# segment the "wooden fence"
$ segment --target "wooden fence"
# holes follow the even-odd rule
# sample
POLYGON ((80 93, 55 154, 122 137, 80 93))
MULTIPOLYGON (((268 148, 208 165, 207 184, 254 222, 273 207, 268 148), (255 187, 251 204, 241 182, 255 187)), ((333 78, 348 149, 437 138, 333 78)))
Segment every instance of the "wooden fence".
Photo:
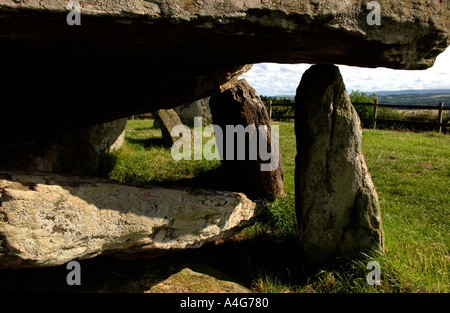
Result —
MULTIPOLYGON (((449 111, 450 107, 445 107, 443 102, 440 102, 437 106, 421 105, 404 105, 384 104, 378 103, 378 100, 376 100, 372 103, 352 103, 353 105, 372 106, 374 107, 372 121, 372 128, 375 129, 377 128, 377 122, 389 122, 394 123, 413 124, 420 125, 435 126, 438 133, 442 132, 443 127, 448 127, 450 124, 448 123, 443 123, 443 111, 449 111), (420 121, 405 120, 387 119, 378 117, 378 107, 400 109, 427 110, 438 110, 438 117, 436 122, 420 121)), ((270 100, 268 104, 269 108, 269 115, 271 119, 294 119, 296 116, 272 116, 272 107, 277 106, 292 106, 296 104, 291 102, 272 103, 270 100)))
POLYGON ((270 119, 284 118, 285 119, 295 119, 295 116, 273 116, 272 113, 272 107, 277 106, 287 106, 291 107, 295 105, 295 103, 291 102, 285 102, 273 103, 272 100, 270 100, 268 101, 269 111, 269 115, 270 119))

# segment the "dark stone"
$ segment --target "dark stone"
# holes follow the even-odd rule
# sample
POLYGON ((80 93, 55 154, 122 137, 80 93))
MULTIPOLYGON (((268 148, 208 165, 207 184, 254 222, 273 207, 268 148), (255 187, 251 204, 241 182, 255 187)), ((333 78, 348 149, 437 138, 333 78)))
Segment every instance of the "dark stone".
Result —
POLYGON ((20 145, 9 147, 10 155, 4 156, 0 163, 0 167, 17 170, 86 175, 96 175, 99 168, 99 153, 116 150, 120 148, 124 140, 124 135, 127 119, 126 118, 90 127, 83 127, 42 137, 32 142, 24 143, 20 145))
POLYGON ((369 67, 384 67, 402 69, 424 69, 432 66, 437 55, 444 51, 449 43, 448 2, 435 0, 397 1, 384 1, 381 13, 382 26, 369 26, 366 19, 370 11, 358 0, 339 1, 295 0, 269 1, 177 1, 173 0, 141 1, 132 0, 114 1, 93 0, 82 4, 82 26, 67 26, 67 1, 20 1, 0 0, 0 58, 3 62, 0 101, 0 131, 3 141, 15 142, 62 130, 99 124, 125 117, 173 107, 210 96, 231 87, 238 75, 246 71, 243 65, 264 62, 291 63, 330 63, 369 67))
POLYGON ((283 183, 284 175, 283 167, 278 142, 273 144, 273 148, 278 150, 279 161, 275 170, 269 171, 261 171, 261 164, 267 162, 261 160, 259 152, 261 142, 258 142, 258 155, 256 160, 251 160, 248 147, 249 139, 246 140, 245 160, 237 160, 236 148, 238 140, 235 137, 234 144, 234 149, 235 155, 234 160, 226 160, 227 154, 227 147, 226 142, 231 139, 227 138, 226 125, 234 126, 239 125, 246 127, 253 124, 257 130, 260 125, 267 125, 269 132, 267 139, 267 152, 271 152, 271 136, 272 130, 270 124, 270 120, 265 106, 253 88, 249 86, 245 79, 241 79, 235 86, 220 94, 211 97, 210 102, 210 107, 214 124, 220 126, 223 131, 223 146, 218 148, 222 159, 223 172, 225 173, 225 179, 229 185, 237 191, 243 191, 250 197, 273 199, 284 195, 284 187, 283 183))
POLYGON ((170 147, 181 137, 177 136, 172 138, 171 132, 174 126, 183 125, 177 113, 172 109, 166 110, 160 110, 152 112, 152 115, 154 119, 154 126, 157 125, 156 127, 160 128, 162 133, 162 137, 164 145, 170 147))
POLYGON ((180 118, 181 122, 185 125, 189 126, 192 129, 195 125, 195 117, 201 117, 203 126, 211 125, 212 119, 210 110, 209 105, 209 96, 208 98, 202 99, 184 104, 180 106, 174 108, 180 118))

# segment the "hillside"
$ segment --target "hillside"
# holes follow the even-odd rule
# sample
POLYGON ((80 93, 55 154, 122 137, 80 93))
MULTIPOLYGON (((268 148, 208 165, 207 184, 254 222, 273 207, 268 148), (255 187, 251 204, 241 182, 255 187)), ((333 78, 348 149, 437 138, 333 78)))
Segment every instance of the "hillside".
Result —
POLYGON ((439 94, 400 94, 380 95, 379 93, 375 93, 379 99, 379 103, 395 104, 399 104, 398 105, 402 104, 425 105, 431 105, 429 106, 437 105, 442 101, 446 107, 450 107, 450 92, 446 94, 443 93, 439 94))
MULTIPOLYGON (((378 98, 380 103, 392 104, 403 105, 401 104, 416 105, 422 105, 437 106, 440 102, 444 102, 445 107, 450 107, 450 89, 435 89, 431 90, 413 90, 391 91, 384 91, 366 92, 367 95, 375 94, 378 98)), ((295 95, 281 95, 279 96, 270 97, 282 101, 286 100, 294 102, 295 95)), ((263 99, 268 97, 262 96, 263 99)))
POLYGON ((409 90, 389 91, 375 91, 374 93, 378 95, 378 96, 395 95, 417 95, 438 94, 450 94, 450 89, 424 89, 420 90, 409 90))

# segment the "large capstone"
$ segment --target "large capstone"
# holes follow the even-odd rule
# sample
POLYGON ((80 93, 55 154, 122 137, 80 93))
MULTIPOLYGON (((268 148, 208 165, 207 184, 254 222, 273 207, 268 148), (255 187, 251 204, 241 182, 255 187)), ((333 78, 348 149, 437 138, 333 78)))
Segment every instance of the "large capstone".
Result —
POLYGON ((227 89, 237 81, 237 76, 249 69, 244 65, 265 62, 290 63, 320 63, 403 69, 424 69, 432 66, 436 57, 449 46, 450 13, 448 1, 434 0, 401 1, 393 0, 380 1, 381 26, 366 22, 372 10, 367 8, 367 1, 355 0, 330 1, 307 0, 185 1, 165 0, 144 1, 140 0, 103 0, 81 1, 81 25, 67 26, 68 0, 37 1, 0 0, 0 59, 4 61, 1 68, 4 79, 1 84, 0 131, 3 140, 13 142, 43 133, 102 123, 124 117, 171 107, 207 97, 227 89))
MULTIPOLYGON (((367 18, 374 13, 362 0, 295 0, 201 1, 151 0, 103 0, 81 1, 81 26, 67 26, 68 0, 37 1, 0 0, 0 56, 3 81, 0 87, 0 148, 27 141, 37 140, 143 113, 172 108, 196 100, 214 96, 218 113, 211 112, 219 125, 259 125, 268 121, 267 112, 254 91, 238 82, 240 75, 248 71, 252 64, 261 62, 330 64, 415 70, 429 68, 449 44, 450 2, 441 0, 379 1, 380 25, 375 25, 367 18)), ((29 178, 9 176, 2 180, 0 222, 0 252, 3 264, 53 265, 72 259, 91 257, 107 251, 161 247, 189 247, 221 236, 237 228, 254 215, 253 202, 237 193, 189 192, 160 189, 143 189, 96 181, 72 182, 30 174, 29 178)), ((351 105, 337 67, 317 65, 306 73, 298 90, 296 126, 298 150, 296 174, 296 209, 303 250, 309 261, 315 262, 374 248, 382 249, 383 241, 377 197, 361 153, 361 133, 357 116, 351 105)), ((223 162, 237 190, 244 186, 259 197, 283 194, 281 158, 276 170, 265 172, 257 170, 258 160, 223 162)), ((77 146, 50 144, 42 154, 55 171, 90 173, 96 166, 96 146, 81 140, 77 146)))
POLYGON ((314 65, 304 73, 296 95, 296 127, 297 148, 295 182, 296 212, 302 247, 307 263, 316 263, 332 261, 337 257, 351 255, 362 251, 374 249, 383 250, 383 237, 378 199, 377 195, 361 151, 362 135, 359 118, 350 100, 338 68, 332 65, 314 65))
MULTIPOLYGON (((220 138, 222 139, 218 147, 222 162, 224 178, 230 186, 247 194, 252 197, 259 198, 273 199, 284 195, 284 173, 278 139, 273 129, 265 106, 256 92, 243 78, 234 87, 210 98, 210 107, 214 124, 220 128, 221 132, 220 138)), ((216 139, 219 138, 216 130, 216 139)))
POLYGON ((227 192, 185 188, 165 188, 153 186, 141 187, 127 186, 101 179, 84 179, 53 174, 32 174, 0 173, 0 267, 36 267, 60 265, 72 260, 91 258, 101 254, 130 257, 139 252, 145 252, 146 256, 157 255, 165 252, 200 247, 205 243, 229 237, 248 225, 259 212, 257 205, 241 193, 227 192))

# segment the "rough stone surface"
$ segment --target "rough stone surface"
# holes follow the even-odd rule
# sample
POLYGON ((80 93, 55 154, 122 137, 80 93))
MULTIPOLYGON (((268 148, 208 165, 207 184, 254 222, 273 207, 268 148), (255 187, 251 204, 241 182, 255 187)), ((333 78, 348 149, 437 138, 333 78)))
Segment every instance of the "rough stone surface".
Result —
POLYGON ((78 138, 60 137, 59 139, 51 138, 39 139, 30 150, 20 151, 16 151, 11 154, 4 163, 0 164, 2 168, 10 170, 39 171, 42 172, 71 174, 88 175, 95 175, 99 166, 98 154, 93 145, 78 138))
POLYGON ((331 65, 315 65, 306 71, 297 90, 296 99, 296 126, 297 148, 295 180, 296 211, 303 250, 308 262, 313 263, 332 260, 336 257, 359 252, 368 249, 383 249, 383 237, 378 198, 361 151, 362 134, 358 116, 351 103, 338 68, 331 65))
MULTIPOLYGON (((223 171, 226 175, 225 179, 237 190, 242 191, 251 197, 259 197, 268 199, 272 199, 284 195, 284 183, 283 185, 284 174, 283 167, 278 140, 272 144, 272 131, 269 117, 265 106, 256 92, 243 78, 235 87, 229 89, 220 94, 211 97, 210 102, 210 107, 214 124, 221 127, 223 135, 223 144, 218 146, 222 161, 223 171), (255 130, 263 125, 267 126, 268 132, 266 139, 266 147, 262 150, 272 153, 271 159, 262 161, 260 151, 261 142, 258 142, 257 157, 255 161, 249 158, 249 148, 251 140, 246 139, 245 147, 238 146, 240 135, 236 135, 234 139, 227 135, 229 125, 233 127, 240 126, 245 129, 249 126, 254 126, 255 130), (272 158, 274 154, 278 154, 278 164, 273 171, 262 171, 261 167, 263 163, 277 162, 272 158), (234 141, 234 160, 230 160, 227 153, 228 141, 234 141), (245 150, 245 160, 238 160, 239 154, 243 147, 245 150)), ((253 138, 257 138, 259 131, 253 133, 253 138)))
POLYGON ((249 224, 259 211, 256 204, 240 193, 213 191, 194 189, 170 189, 158 187, 139 187, 127 186, 105 180, 68 177, 51 174, 32 175, 7 173, 0 175, 0 267, 36 267, 60 265, 72 260, 91 258, 103 253, 114 255, 129 255, 143 251, 152 253, 198 247, 205 243, 233 235, 244 226, 249 224))
POLYGON ((171 133, 173 128, 179 125, 183 125, 177 113, 172 109, 164 110, 163 109, 152 112, 152 116, 154 117, 154 122, 157 127, 161 129, 162 137, 165 146, 171 147, 174 142, 181 138, 178 136, 172 137, 171 133))
POLYGON ((60 141, 65 141, 69 142, 82 141, 89 143, 97 153, 101 152, 118 150, 123 145, 124 141, 125 130, 127 122, 127 118, 122 118, 117 120, 89 127, 84 127, 71 130, 58 134, 53 134, 53 138, 54 138, 60 141))
POLYGON ((94 148, 97 152, 114 151, 118 150, 122 146, 124 142, 126 123, 127 125, 127 118, 122 118, 117 120, 97 125, 90 127, 86 127, 79 130, 73 131, 67 136, 79 137, 92 144, 94 148))
POLYGON ((210 109, 209 104, 209 96, 208 98, 202 99, 192 102, 184 104, 173 109, 177 112, 177 113, 182 123, 192 128, 194 127, 194 117, 202 117, 202 125, 205 126, 212 124, 212 118, 210 109))
POLYGON ((2 64, 2 73, 7 79, 1 84, 2 104, 0 111, 0 132, 5 140, 13 142, 42 133, 102 123, 124 117, 179 105, 210 96, 231 86, 239 74, 248 70, 242 65, 262 62, 343 64, 368 67, 383 67, 403 69, 424 69, 432 66, 436 56, 449 45, 449 2, 437 0, 390 0, 380 1, 382 26, 370 26, 367 22, 367 0, 281 0, 222 0, 218 1, 138 0, 104 0, 80 1, 82 7, 81 26, 66 25, 67 0, 40 1, 36 0, 0 0, 0 58, 7 61, 2 64))
POLYGON ((190 268, 184 268, 179 272, 170 276, 169 278, 151 287, 146 293, 250 293, 250 290, 234 282, 218 279, 209 275, 191 270, 190 268))
POLYGON ((113 151, 119 149, 123 144, 127 119, 123 118, 118 120, 88 127, 84 127, 54 134, 36 140, 30 148, 25 150, 15 149, 7 159, 0 163, 0 167, 9 169, 71 174, 90 175, 96 174, 99 166, 99 162, 98 158, 100 152, 113 151))

